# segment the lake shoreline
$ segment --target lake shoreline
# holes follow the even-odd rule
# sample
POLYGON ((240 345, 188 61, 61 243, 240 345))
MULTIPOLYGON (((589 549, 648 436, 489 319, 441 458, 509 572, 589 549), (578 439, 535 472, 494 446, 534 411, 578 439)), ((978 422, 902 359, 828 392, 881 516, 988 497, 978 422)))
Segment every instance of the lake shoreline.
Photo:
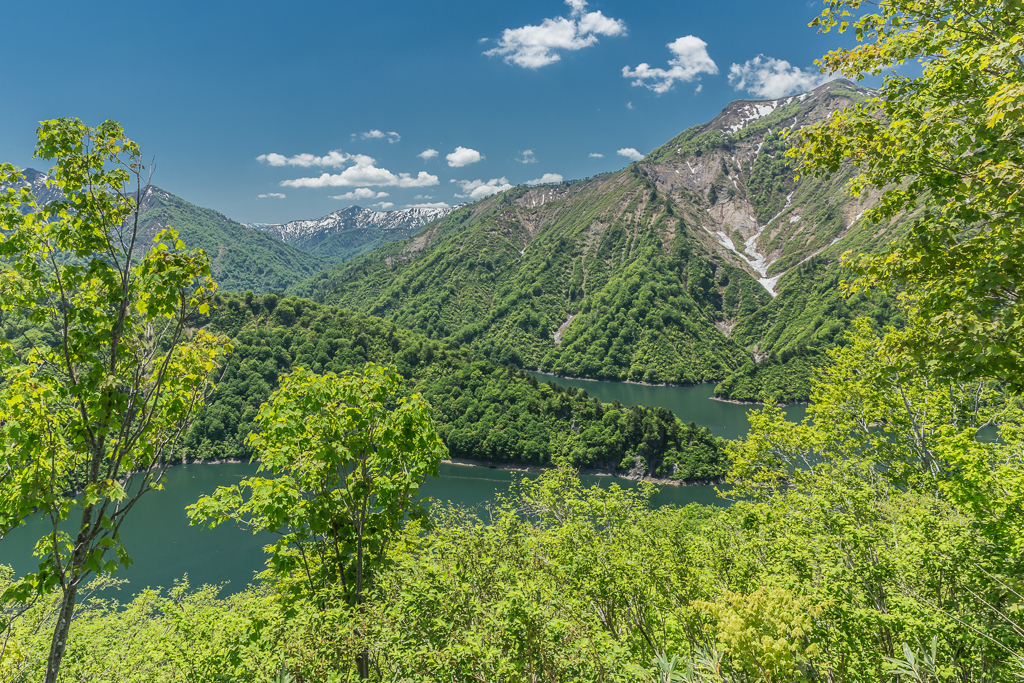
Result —
MULTIPOLYGON (((654 484, 680 487, 697 486, 716 486, 724 483, 724 476, 708 480, 685 481, 617 473, 595 468, 580 468, 578 474, 589 476, 618 478, 629 481, 641 481, 654 484)), ((447 458, 442 460, 441 464, 537 474, 556 469, 552 466, 544 466, 520 463, 503 463, 477 459, 463 458, 447 458)), ((175 463, 171 467, 194 465, 238 464, 254 464, 255 460, 246 460, 235 458, 223 459, 189 459, 175 463)))
POLYGON ((556 379, 560 379, 576 381, 597 382, 608 382, 651 387, 662 387, 681 388, 699 386, 710 384, 717 384, 717 382, 698 382, 686 384, 674 383, 649 383, 641 381, 614 379, 601 379, 565 376, 546 372, 538 368, 526 371, 532 372, 556 379))
MULTIPOLYGON (((647 476, 635 476, 628 474, 615 473, 600 469, 592 468, 582 468, 578 470, 581 475, 618 478, 629 481, 646 482, 658 485, 681 487, 694 486, 716 486, 724 483, 724 477, 719 477, 709 480, 688 481, 664 479, 647 476)), ((465 458, 450 458, 442 460, 442 464, 539 474, 556 468, 553 467, 518 463, 497 463, 490 461, 465 458)))

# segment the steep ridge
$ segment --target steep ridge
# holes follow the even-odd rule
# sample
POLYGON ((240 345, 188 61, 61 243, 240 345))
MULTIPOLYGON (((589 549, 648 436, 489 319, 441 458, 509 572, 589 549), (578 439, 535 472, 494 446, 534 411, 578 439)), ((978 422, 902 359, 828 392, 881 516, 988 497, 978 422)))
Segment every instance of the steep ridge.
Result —
POLYGON ((718 242, 726 256, 747 265, 773 295, 778 293, 778 282, 787 270, 831 248, 831 253, 841 253, 843 246, 838 246, 876 196, 869 194, 855 200, 843 192, 853 170, 849 169, 828 180, 813 178, 794 179, 795 171, 784 154, 790 143, 784 138, 788 132, 822 120, 837 110, 863 100, 869 92, 841 79, 823 85, 812 92, 776 100, 734 102, 709 123, 689 129, 647 156, 641 164, 660 190, 687 200, 704 197, 707 211, 700 227, 718 242))
MULTIPOLYGON (((279 241, 261 231, 246 227, 213 210, 197 206, 155 186, 144 188, 141 204, 140 231, 136 245, 137 255, 148 249, 157 233, 168 227, 174 228, 188 248, 201 248, 211 256, 213 274, 223 290, 263 292, 281 291, 329 267, 333 261, 306 253, 279 241)), ((29 168, 22 171, 25 180, 18 187, 29 187, 40 205, 60 197, 59 191, 46 185, 47 174, 29 168)))
POLYGON ((408 238, 417 233, 426 225, 451 213, 452 208, 411 208, 389 211, 377 211, 353 206, 332 213, 321 218, 309 220, 297 220, 282 224, 252 223, 248 227, 263 230, 268 234, 302 251, 342 261, 372 250, 386 243, 408 238))
POLYGON ((211 256, 213 273, 221 288, 228 291, 279 292, 328 268, 332 262, 322 257, 301 251, 272 237, 261 230, 249 228, 213 210, 194 205, 158 187, 151 186, 146 189, 141 205, 142 213, 140 224, 143 245, 148 245, 159 231, 167 227, 177 230, 182 240, 191 248, 201 248, 211 256))
POLYGON ((717 387, 718 395, 737 400, 758 400, 765 394, 784 400, 807 400, 814 369, 824 362, 824 350, 840 342, 852 319, 866 315, 879 324, 899 323, 889 297, 845 296, 841 295, 839 257, 843 252, 868 252, 896 237, 897 227, 862 224, 860 217, 878 196, 872 192, 854 200, 844 192, 854 169, 846 169, 830 179, 804 177, 795 182, 796 172, 784 155, 788 132, 816 122, 870 95, 869 91, 839 79, 806 94, 769 101, 735 101, 711 122, 689 129, 650 154, 642 163, 662 190, 706 197, 708 210, 703 229, 719 243, 723 255, 746 263, 776 298, 763 307, 738 321, 730 336, 752 354, 752 358, 717 387))
POLYGON ((834 266, 839 254, 849 248, 870 249, 887 234, 857 221, 874 197, 850 198, 842 191, 849 173, 829 179, 797 179, 785 156, 786 132, 821 119, 867 96, 867 91, 844 81, 833 81, 808 94, 769 101, 731 103, 713 122, 689 129, 625 170, 574 183, 513 189, 451 213, 409 240, 395 242, 333 269, 294 289, 295 293, 376 315, 437 338, 450 338, 469 345, 493 360, 572 376, 652 382, 726 381, 720 391, 730 396, 730 385, 753 399, 775 382, 758 368, 812 356, 837 340, 854 312, 885 313, 873 303, 838 304, 834 266), (808 290, 808 279, 817 267, 825 291, 808 290), (729 377, 747 378, 729 385, 729 377), (795 349, 783 360, 780 352, 795 349))

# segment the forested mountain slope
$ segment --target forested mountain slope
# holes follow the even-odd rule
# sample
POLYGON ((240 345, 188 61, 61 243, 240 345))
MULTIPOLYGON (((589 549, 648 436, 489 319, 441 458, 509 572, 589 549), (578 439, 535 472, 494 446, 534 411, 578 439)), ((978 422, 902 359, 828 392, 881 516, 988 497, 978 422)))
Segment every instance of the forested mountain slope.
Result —
MULTIPOLYGON (((233 291, 279 292, 324 270, 332 264, 332 260, 304 252, 280 241, 260 230, 247 227, 214 210, 196 206, 154 185, 143 190, 141 219, 136 251, 142 253, 149 248, 156 234, 167 227, 175 229, 188 248, 201 248, 211 256, 213 274, 222 289, 233 291)), ((47 185, 47 174, 28 167, 22 171, 25 180, 19 186, 30 188, 39 206, 60 197, 59 189, 47 185)))
POLYGON ((355 206, 351 206, 317 219, 292 221, 282 224, 248 224, 248 226, 266 231, 270 235, 305 252, 321 255, 337 261, 342 261, 372 250, 384 244, 413 236, 428 224, 449 214, 451 208, 411 208, 387 211, 376 211, 355 206))
POLYGON ((727 466, 722 439, 714 437, 706 427, 685 424, 665 408, 625 407, 616 403, 604 404, 580 390, 538 383, 530 374, 483 359, 452 341, 440 342, 382 320, 293 297, 218 294, 211 314, 194 323, 235 339, 235 347, 213 397, 185 439, 185 454, 198 458, 250 458, 251 452, 244 441, 259 407, 278 386, 278 377, 298 364, 319 373, 361 370, 367 361, 394 365, 407 380, 407 391, 420 393, 430 402, 438 430, 452 457, 541 465, 565 464, 639 476, 646 475, 684 480, 707 480, 723 476, 727 466))
MULTIPOLYGON (((292 290, 299 294, 377 315, 435 338, 453 338, 496 360, 573 376, 653 382, 699 382, 738 378, 721 386, 723 394, 755 399, 762 390, 783 388, 760 371, 759 360, 785 364, 798 356, 813 357, 836 339, 854 313, 880 313, 876 303, 822 305, 838 297, 834 264, 845 248, 872 248, 886 233, 856 222, 873 197, 853 200, 842 191, 848 174, 828 180, 805 178, 797 181, 786 157, 786 131, 821 120, 836 110, 865 97, 866 91, 844 81, 833 81, 808 94, 764 102, 740 101, 729 105, 717 119, 687 131, 624 170, 579 182, 511 190, 456 211, 411 239, 388 245, 324 273, 292 290), (822 292, 808 292, 805 279, 810 265, 830 284, 822 292)), ((806 398, 806 389, 784 392, 788 398, 806 398)))
POLYGON ((332 261, 323 257, 306 253, 274 238, 260 230, 247 227, 214 210, 196 206, 158 187, 150 186, 143 197, 140 235, 146 245, 150 244, 156 233, 167 227, 174 228, 189 248, 202 248, 210 255, 213 273, 221 288, 228 291, 279 292, 328 268, 332 261))
POLYGON ((745 353, 715 328, 715 323, 737 317, 744 306, 754 310, 771 296, 741 268, 730 265, 683 225, 695 220, 633 168, 578 184, 513 190, 455 212, 413 239, 383 247, 299 288, 297 292, 383 317, 436 338, 452 337, 499 361, 574 375, 653 381, 702 381, 718 378, 741 364, 745 353), (734 280, 731 286, 714 281, 716 271, 734 280))

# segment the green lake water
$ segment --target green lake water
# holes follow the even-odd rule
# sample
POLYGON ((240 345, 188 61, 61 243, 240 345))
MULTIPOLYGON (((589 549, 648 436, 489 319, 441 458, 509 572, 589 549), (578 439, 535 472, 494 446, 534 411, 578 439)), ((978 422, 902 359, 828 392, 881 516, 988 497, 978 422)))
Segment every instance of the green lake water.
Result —
MULTIPOLYGON (((748 411, 759 406, 712 400, 715 384, 703 384, 687 386, 651 386, 621 382, 562 378, 537 372, 530 372, 540 382, 554 382, 563 386, 570 386, 586 390, 588 394, 606 403, 617 400, 625 406, 641 405, 667 408, 685 423, 693 422, 709 428, 714 435, 730 439, 740 438, 749 431, 748 411)), ((794 404, 785 407, 784 411, 790 420, 801 421, 806 413, 806 405, 794 404)))
MULTIPOLYGON (((167 475, 165 490, 145 494, 122 527, 122 538, 135 563, 117 574, 130 582, 121 592, 125 598, 146 587, 169 586, 188 573, 190 584, 226 583, 229 592, 243 588, 263 566, 265 556, 261 548, 272 539, 269 535, 255 535, 227 524, 211 530, 189 526, 184 508, 219 486, 234 484, 256 472, 255 464, 220 464, 176 466, 167 475)), ((537 374, 538 379, 585 388, 589 394, 607 402, 617 400, 626 405, 642 404, 667 407, 683 420, 708 426, 718 436, 734 438, 747 432, 746 412, 750 407, 710 400, 713 385, 686 387, 652 387, 620 383, 563 379, 537 374)), ((435 500, 469 506, 486 505, 499 492, 507 491, 515 478, 534 475, 488 468, 442 465, 440 477, 425 482, 421 492, 435 500)), ((31 548, 46 529, 42 523, 34 520, 0 540, 0 564, 12 565, 18 575, 34 569, 31 548)), ((725 504, 710 486, 676 487, 663 486, 655 504, 725 504)), ((584 476, 584 484, 635 486, 634 482, 612 477, 584 476)), ((786 410, 792 420, 802 418, 805 406, 791 406, 786 410)))

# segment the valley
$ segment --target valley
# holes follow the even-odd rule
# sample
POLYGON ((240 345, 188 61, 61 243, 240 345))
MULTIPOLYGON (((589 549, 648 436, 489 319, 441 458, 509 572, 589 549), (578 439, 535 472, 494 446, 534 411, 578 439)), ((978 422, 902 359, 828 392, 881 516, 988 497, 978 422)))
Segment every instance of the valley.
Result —
POLYGON ((1024 4, 1019 0, 827 0, 815 18, 806 5, 550 1, 543 3, 316 3, 302 7, 136 6, 124 13, 11 5, 0 28, 9 55, 0 170, 0 674, 2 683, 399 683, 880 683, 1020 683, 1024 670, 1024 126, 1024 4))

